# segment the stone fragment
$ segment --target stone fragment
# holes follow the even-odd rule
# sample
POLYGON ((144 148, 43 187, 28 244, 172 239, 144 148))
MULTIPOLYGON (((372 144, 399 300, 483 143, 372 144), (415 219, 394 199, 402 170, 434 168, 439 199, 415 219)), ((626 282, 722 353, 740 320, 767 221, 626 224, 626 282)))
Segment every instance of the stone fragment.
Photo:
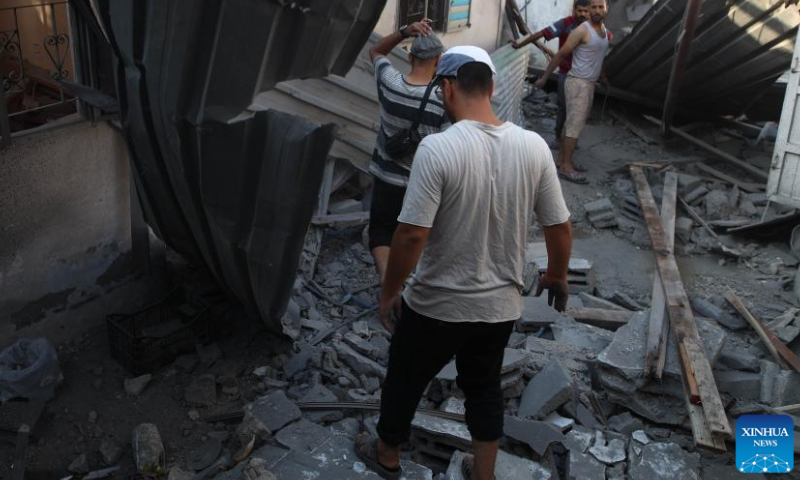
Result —
POLYGON ((644 430, 638 430, 632 433, 632 438, 643 445, 646 445, 650 443, 650 440, 644 430))
POLYGON ((779 365, 767 360, 760 360, 760 394, 759 399, 763 404, 771 405, 772 403, 775 391, 775 380, 781 369, 779 365))
POLYGON ((185 399, 188 404, 194 406, 210 407, 216 404, 217 400, 216 380, 214 374, 207 374, 196 377, 195 376, 185 390, 185 399))
POLYGON ((144 390, 151 380, 153 375, 149 374, 146 374, 138 377, 126 379, 124 381, 124 388, 127 395, 134 396, 139 396, 144 390))
POLYGON ((305 370, 309 362, 316 351, 316 347, 309 345, 303 345, 298 352, 294 353, 283 365, 283 369, 286 377, 291 379, 297 374, 305 370))
POLYGON ((733 213, 727 192, 720 190, 713 190, 704 197, 705 213, 706 220, 713 220, 726 219, 733 213))
POLYGON ((608 330, 577 322, 569 318, 561 318, 551 325, 551 330, 556 341, 576 346, 587 348, 598 353, 607 347, 613 339, 614 333, 608 330))
POLYGON ((728 340, 720 353, 719 362, 731 369, 755 372, 759 371, 760 366, 758 357, 746 350, 735 345, 733 345, 728 340))
POLYGON ((573 398, 574 390, 571 376, 558 360, 553 360, 549 365, 535 376, 528 384, 524 391, 520 401, 519 416, 524 417, 529 417, 537 419, 543 418, 573 398))
POLYGON ((81 454, 71 462, 68 468, 69 472, 77 474, 84 474, 89 472, 88 460, 86 454, 81 454))
POLYGON ((584 208, 587 214, 589 220, 595 228, 607 228, 617 226, 618 223, 616 217, 611 201, 607 198, 603 198, 598 200, 584 204, 584 208))
MULTIPOLYGON (((379 480, 378 475, 368 470, 366 466, 355 454, 353 446, 353 441, 341 436, 334 436, 310 455, 294 452, 285 456, 272 470, 277 478, 289 480, 297 479, 340 480, 362 479, 367 480, 379 480)), ((432 470, 413 462, 401 459, 401 466, 403 470, 403 479, 408 480, 432 480, 432 470)))
POLYGON ((536 330, 543 326, 549 326, 555 323, 559 319, 569 318, 564 314, 555 310, 553 307, 547 304, 547 300, 546 296, 534 297, 527 296, 523 298, 524 307, 522 315, 517 322, 517 328, 522 332, 531 332, 536 330))
POLYGON ((680 446, 674 443, 650 443, 642 448, 642 452, 637 459, 629 463, 629 474, 631 478, 654 480, 673 480, 677 478, 684 480, 700 480, 699 472, 699 457, 697 453, 690 454, 682 450, 680 446))
POLYGON ((362 385, 365 391, 370 394, 373 394, 379 390, 381 386, 380 381, 375 377, 368 377, 362 374, 360 378, 361 379, 362 385))
POLYGON ((530 446, 537 455, 543 457, 551 444, 557 443, 566 444, 566 438, 560 429, 548 423, 541 421, 536 421, 526 420, 516 417, 506 416, 504 422, 504 432, 505 436, 526 444, 530 446))
POLYGON ((268 462, 260 458, 250 458, 244 467, 241 475, 240 480, 279 480, 267 467, 268 462))
POLYGON ((702 480, 764 480, 768 477, 766 477, 760 473, 744 473, 740 472, 732 465, 718 465, 706 467, 702 471, 702 480))
POLYGON ((598 460, 608 465, 623 461, 627 458, 626 449, 624 442, 618 439, 612 439, 607 442, 602 432, 598 431, 595 434, 595 442, 593 446, 589 448, 589 453, 598 460))
POLYGON ((331 425, 332 431, 336 432, 340 432, 344 434, 349 437, 353 437, 360 433, 361 429, 360 423, 357 419, 350 417, 341 420, 331 425))
POLYGON ((606 466, 599 462, 589 455, 584 454, 570 449, 566 475, 567 480, 606 480, 606 466))
POLYGON ((279 431, 276 436, 278 443, 290 449, 302 452, 311 453, 331 438, 333 434, 330 430, 304 419, 300 420, 289 425, 279 431))
POLYGON ((549 424, 557 428, 562 432, 567 432, 574 426, 575 420, 563 417, 556 412, 552 412, 543 419, 544 422, 549 424))
POLYGON ((795 308, 791 308, 771 321, 764 322, 764 326, 775 334, 783 343, 788 344, 792 343, 800 334, 800 309, 795 308))
POLYGON ((627 309, 633 311, 639 311, 645 309, 640 304, 626 293, 617 291, 613 295, 612 300, 627 309))
POLYGON ((775 378, 773 393, 773 399, 772 406, 778 406, 800 404, 800 375, 790 370, 781 370, 775 378))
POLYGON ((301 418, 301 413, 298 407, 288 399, 283 391, 277 391, 260 398, 246 406, 244 418, 237 430, 237 435, 246 443, 253 434, 262 439, 268 438, 287 424, 301 418))
POLYGON ((593 431, 599 428, 599 424, 593 412, 580 401, 573 400, 564 405, 564 409, 565 413, 577 421, 581 425, 593 431))
POLYGON ((116 464, 120 458, 122 454, 122 448, 114 441, 110 439, 105 439, 100 443, 99 451, 103 460, 105 464, 110 466, 116 464))
MULTIPOLYGON (((325 387, 319 384, 311 387, 303 396, 300 400, 301 403, 318 402, 337 402, 338 400, 335 394, 325 387)), ((317 423, 326 422, 334 422, 343 419, 343 413, 339 410, 312 410, 304 412, 304 416, 313 422, 317 423)))
POLYGON ((139 425, 134 429, 132 442, 134 461, 138 472, 146 476, 160 476, 165 474, 165 457, 164 448, 158 428, 153 424, 145 423, 139 425))
POLYGON ((687 244, 691 242, 691 236, 694 225, 693 219, 687 218, 688 217, 678 216, 675 222, 675 233, 678 238, 683 242, 687 244))
POLYGON ((470 448, 472 438, 465 424, 457 421, 435 417, 425 414, 417 413, 412 420, 412 430, 415 434, 434 441, 440 441, 455 448, 461 448, 466 449, 470 448))
POLYGON ((386 368, 369 358, 357 352, 349 346, 341 342, 334 342, 334 346, 339 359, 359 375, 362 374, 370 376, 376 376, 383 380, 386 375, 386 368))
POLYGON ((634 416, 629 412, 625 412, 621 414, 613 416, 608 419, 608 427, 614 431, 626 434, 630 434, 638 430, 642 430, 644 426, 643 422, 634 416))
MULTIPOLYGON (((515 456, 507 453, 499 449, 495 467, 495 478, 505 480, 528 480, 532 479, 543 480, 549 480, 552 478, 550 470, 538 463, 531 460, 515 456)), ((453 455, 450 463, 444 476, 444 480, 465 480, 461 473, 461 465, 466 454, 460 451, 456 451, 453 455)))
POLYGON ((291 299, 288 304, 285 312, 281 320, 282 327, 285 334, 294 340, 297 340, 300 336, 302 328, 301 309, 298 303, 293 299, 291 299))
POLYGON ((347 332, 343 338, 346 343, 358 352, 373 359, 378 358, 378 351, 376 347, 360 336, 352 332, 347 332))
POLYGON ((453 397, 449 397, 443 401, 440 407, 441 411, 449 413, 459 414, 463 415, 466 412, 464 400, 459 398, 453 397))
POLYGON ((89 423, 96 423, 98 417, 98 413, 94 410, 93 410, 89 412, 88 417, 87 419, 89 423))
POLYGON ((594 364, 597 356, 593 351, 584 347, 578 347, 560 342, 545 339, 534 336, 529 336, 525 341, 525 348, 530 354, 531 369, 535 372, 541 371, 555 359, 570 371, 578 383, 589 384, 591 380, 588 366, 594 364))
POLYGON ((379 361, 384 362, 388 360, 389 354, 389 350, 390 344, 386 337, 381 335, 374 335, 368 342, 376 349, 377 353, 377 357, 379 361))
POLYGON ((594 436, 592 432, 582 427, 575 427, 565 435, 565 446, 571 451, 576 451, 584 454, 591 445, 594 439, 594 436))

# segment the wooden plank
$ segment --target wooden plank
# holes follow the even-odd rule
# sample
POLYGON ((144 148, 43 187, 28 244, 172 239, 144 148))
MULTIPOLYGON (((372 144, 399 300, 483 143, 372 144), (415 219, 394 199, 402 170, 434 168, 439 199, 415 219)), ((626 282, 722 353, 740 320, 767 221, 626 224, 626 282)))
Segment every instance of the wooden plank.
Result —
MULTIPOLYGON (((693 404, 698 405, 701 403, 700 399, 699 388, 695 377, 692 371, 688 371, 684 377, 690 396, 689 397, 689 401, 693 404)), ((690 366, 692 360, 687 350, 686 343, 681 343, 678 347, 679 354, 681 359, 681 362, 690 366)))
MULTIPOLYGON (((766 180, 768 177, 768 173, 760 169, 715 147, 712 145, 689 134, 676 127, 671 127, 670 132, 681 137, 699 147, 713 154, 723 160, 737 166, 762 179, 766 180)), ((661 127, 662 123, 659 120, 647 115, 643 115, 647 120, 661 127)))
POLYGON ((719 240, 719 236, 716 233, 700 215, 696 213, 696 212, 683 198, 679 197, 678 199, 681 205, 687 213, 716 239, 719 240))
POLYGON ((800 374, 800 361, 789 348, 768 329, 762 325, 760 321, 753 316, 733 291, 729 289, 725 294, 725 297, 734 307, 748 322, 753 327, 764 342, 770 352, 776 360, 778 364, 785 368, 790 367, 800 374))
POLYGON ((792 405, 788 405, 784 406, 776 407, 773 409, 775 410, 783 412, 796 412, 796 411, 800 412, 800 404, 794 404, 792 405))
MULTIPOLYGON (((666 347, 669 330, 669 324, 667 320, 666 305, 663 286, 660 275, 655 275, 654 278, 651 299, 651 304, 645 360, 645 376, 658 379, 662 378, 666 355, 666 347)), ((676 203, 678 180, 677 174, 673 172, 668 172, 665 177, 664 191, 661 209, 661 217, 665 225, 667 245, 670 249, 674 248, 676 203)))
POLYGON ((719 179, 739 188, 741 190, 748 193, 760 193, 764 191, 766 187, 760 185, 747 182, 743 182, 727 174, 702 163, 697 163, 695 167, 719 179))
POLYGON ((571 307, 566 309, 565 313, 573 318, 577 321, 583 323, 609 329, 614 330, 628 323, 630 319, 635 312, 620 310, 593 308, 571 307))
POLYGON ((315 226, 339 227, 361 225, 366 224, 369 220, 371 214, 367 211, 361 211, 342 214, 315 216, 312 219, 311 224, 315 226))
MULTIPOLYGON (((699 341, 700 337, 693 316, 688 297, 684 288, 674 254, 668 244, 664 224, 661 220, 647 180, 641 167, 633 166, 630 169, 636 187, 643 214, 648 227, 659 273, 663 284, 668 314, 678 344, 683 343, 685 339, 693 339, 699 341)), ((698 385, 706 384, 699 390, 706 424, 712 436, 717 435, 733 437, 716 385, 710 363, 704 355, 699 358, 692 358, 691 364, 687 365, 681 362, 683 372, 691 371, 695 377, 698 385)), ((693 429, 695 441, 699 443, 705 441, 700 434, 693 429)), ((703 445, 715 448, 714 441, 711 445, 703 445)))

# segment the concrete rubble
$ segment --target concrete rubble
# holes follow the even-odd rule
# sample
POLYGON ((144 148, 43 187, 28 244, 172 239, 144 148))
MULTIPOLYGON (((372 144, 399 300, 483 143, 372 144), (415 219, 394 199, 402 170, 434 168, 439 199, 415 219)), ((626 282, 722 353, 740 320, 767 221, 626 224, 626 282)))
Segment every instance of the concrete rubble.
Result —
POLYGON ((609 198, 603 198, 598 200, 584 204, 583 207, 587 214, 589 220, 593 227, 599 229, 616 227, 618 224, 612 203, 609 198))

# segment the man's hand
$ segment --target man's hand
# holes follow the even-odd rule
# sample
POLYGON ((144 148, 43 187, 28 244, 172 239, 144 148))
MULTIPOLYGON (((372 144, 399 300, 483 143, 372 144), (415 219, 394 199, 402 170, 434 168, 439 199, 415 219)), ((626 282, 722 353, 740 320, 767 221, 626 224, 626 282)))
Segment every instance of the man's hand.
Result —
POLYGON ((535 87, 539 89, 543 89, 545 87, 547 80, 545 77, 539 77, 534 84, 535 87))
POLYGON ((380 302, 379 317, 382 324, 390 334, 394 334, 395 325, 401 315, 401 310, 402 306, 400 294, 398 293, 389 298, 385 298, 382 291, 380 302))
POLYGON ((415 22, 407 26, 405 30, 405 35, 410 37, 425 36, 431 35, 433 32, 430 19, 426 18, 418 22, 415 22))
POLYGON ((539 277, 538 286, 535 295, 538 298, 546 288, 548 291, 548 305, 556 309, 557 311, 562 312, 566 309, 567 303, 569 296, 569 287, 566 279, 558 279, 550 277, 545 274, 539 277))

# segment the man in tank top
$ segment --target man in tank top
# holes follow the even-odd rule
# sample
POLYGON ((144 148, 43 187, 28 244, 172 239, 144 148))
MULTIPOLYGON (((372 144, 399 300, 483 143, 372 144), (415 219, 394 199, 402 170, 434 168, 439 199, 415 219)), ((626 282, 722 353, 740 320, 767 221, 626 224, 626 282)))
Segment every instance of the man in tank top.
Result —
POLYGON ((562 133, 561 146, 559 153, 559 175, 562 179, 582 184, 588 183, 587 178, 574 167, 572 159, 577 141, 590 113, 594 95, 595 83, 603 74, 603 61, 607 52, 611 35, 603 23, 607 13, 606 0, 591 0, 590 9, 590 20, 583 23, 570 34, 565 45, 560 49, 548 66, 544 74, 536 83, 537 88, 542 88, 549 77, 565 56, 572 54, 572 67, 565 82, 565 96, 567 111, 567 119, 562 133))

